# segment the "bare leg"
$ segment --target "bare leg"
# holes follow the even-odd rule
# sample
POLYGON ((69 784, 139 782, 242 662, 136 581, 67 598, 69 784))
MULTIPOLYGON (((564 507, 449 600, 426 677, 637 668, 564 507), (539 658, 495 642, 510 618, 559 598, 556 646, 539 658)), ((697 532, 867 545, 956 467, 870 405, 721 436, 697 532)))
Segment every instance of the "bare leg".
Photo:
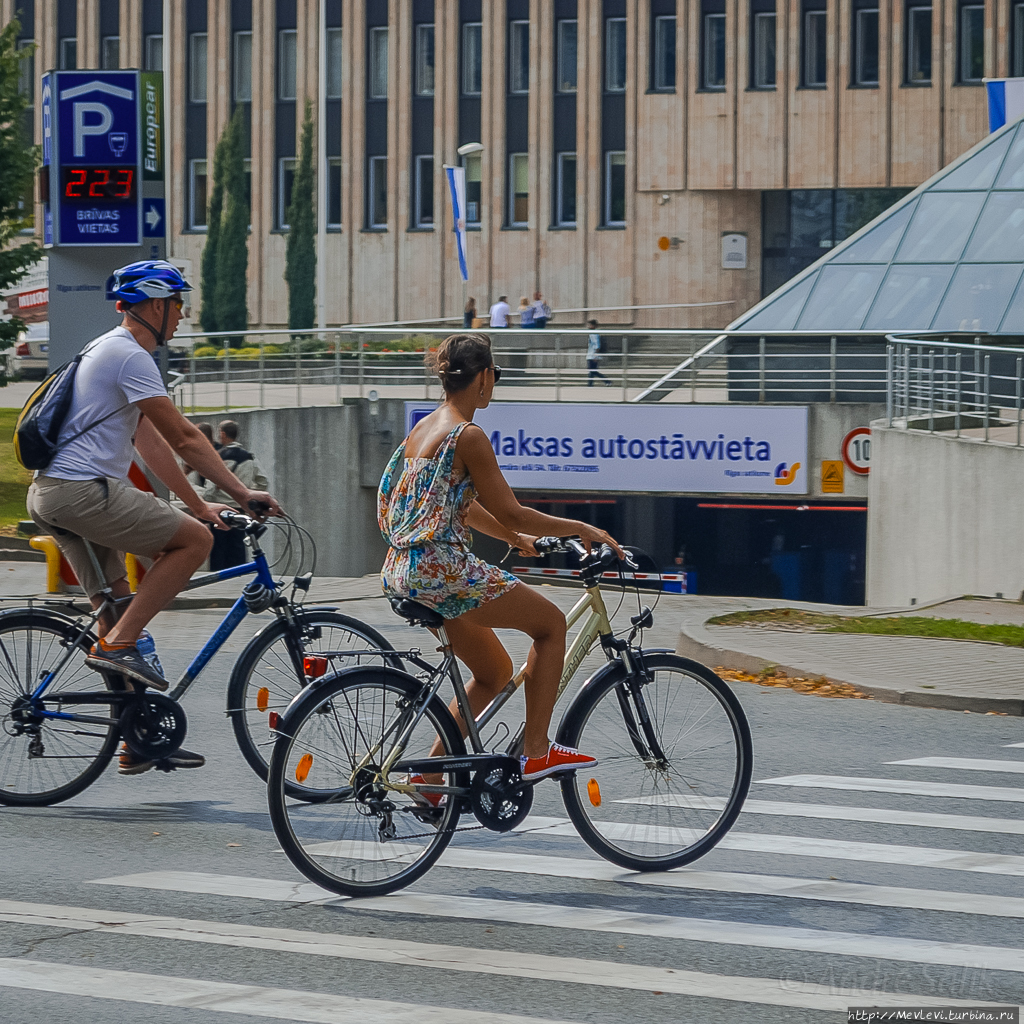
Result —
MULTIPOLYGON (((101 614, 97 623, 98 636, 105 637, 117 622, 117 612, 108 609, 101 614)), ((132 596, 127 579, 123 577, 109 584, 109 588, 113 597, 117 599, 132 596)), ((100 608, 106 598, 102 593, 89 598, 93 610, 100 608)))
POLYGON ((193 573, 209 555, 213 540, 212 535, 206 525, 197 520, 189 520, 181 525, 144 577, 133 600, 119 620, 108 632, 106 638, 111 643, 133 643, 149 621, 184 589, 193 573))

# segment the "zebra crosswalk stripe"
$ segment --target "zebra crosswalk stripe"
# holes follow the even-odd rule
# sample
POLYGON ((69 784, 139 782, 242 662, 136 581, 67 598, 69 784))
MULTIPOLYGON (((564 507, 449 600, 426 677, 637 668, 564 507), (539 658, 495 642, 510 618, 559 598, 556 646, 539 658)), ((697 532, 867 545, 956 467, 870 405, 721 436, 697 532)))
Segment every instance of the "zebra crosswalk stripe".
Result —
POLYGON ((883 793, 951 799, 968 799, 1003 802, 1024 803, 1024 789, 1016 788, 928 782, 917 782, 910 780, 836 776, 813 774, 801 774, 758 780, 757 784, 779 785, 800 788, 811 788, 883 793))
POLYGON ((1024 774, 1024 761, 1014 760, 1002 760, 932 756, 888 762, 886 764, 925 767, 942 768, 971 771, 986 771, 990 772, 1024 774))

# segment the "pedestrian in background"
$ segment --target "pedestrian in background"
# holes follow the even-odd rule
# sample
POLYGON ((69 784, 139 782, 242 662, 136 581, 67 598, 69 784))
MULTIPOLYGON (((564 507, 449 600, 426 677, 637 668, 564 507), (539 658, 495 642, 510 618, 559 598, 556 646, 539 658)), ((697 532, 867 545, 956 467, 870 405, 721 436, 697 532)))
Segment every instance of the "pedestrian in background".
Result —
POLYGON ((539 291, 534 291, 533 307, 534 311, 533 318, 533 326, 537 329, 544 329, 551 317, 552 312, 539 291))
MULTIPOLYGON (((267 483, 267 477, 253 454, 245 449, 238 443, 239 425, 234 420, 224 420, 219 425, 220 448, 218 453, 229 469, 252 490, 265 490, 263 486, 257 488, 251 485, 256 482, 267 483)), ((243 564, 248 560, 244 540, 244 533, 236 530, 225 531, 215 530, 213 547, 210 554, 210 570, 216 571, 243 564)), ((216 500, 237 507, 228 495, 215 499, 211 496, 225 494, 212 483, 207 485, 205 492, 207 502, 216 500)))
POLYGON ((498 297, 498 301, 490 307, 489 315, 491 328, 503 329, 508 327, 508 318, 510 311, 510 306, 508 305, 507 296, 503 295, 498 297))
POLYGON ((534 308, 525 295, 520 300, 518 311, 520 319, 520 328, 532 329, 535 327, 534 318, 534 308))
POLYGON ((597 331, 597 319, 590 319, 587 324, 591 331, 588 337, 588 341, 586 361, 588 370, 588 387, 593 386, 594 380, 599 379, 605 384, 610 383, 607 377, 601 373, 598 368, 602 349, 602 341, 601 336, 597 331))
POLYGON ((477 317, 476 301, 474 297, 469 297, 465 305, 463 321, 463 329, 468 330, 473 329, 474 325, 474 321, 477 317))

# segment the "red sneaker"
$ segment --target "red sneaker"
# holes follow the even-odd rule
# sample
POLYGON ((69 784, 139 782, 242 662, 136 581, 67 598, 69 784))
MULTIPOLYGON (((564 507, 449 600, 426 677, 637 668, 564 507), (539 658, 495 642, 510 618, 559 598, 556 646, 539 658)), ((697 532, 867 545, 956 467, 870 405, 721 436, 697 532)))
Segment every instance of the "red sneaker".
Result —
POLYGON ((581 753, 577 750, 553 743, 544 757, 529 758, 524 755, 521 756, 521 773, 524 781, 538 780, 553 774, 598 765, 598 759, 581 753))
MULTIPOLYGON (((439 808, 447 795, 442 793, 417 791, 411 794, 412 798, 415 802, 435 808, 439 808)), ((415 785, 424 785, 428 784, 421 774, 416 774, 409 777, 409 783, 415 785)))

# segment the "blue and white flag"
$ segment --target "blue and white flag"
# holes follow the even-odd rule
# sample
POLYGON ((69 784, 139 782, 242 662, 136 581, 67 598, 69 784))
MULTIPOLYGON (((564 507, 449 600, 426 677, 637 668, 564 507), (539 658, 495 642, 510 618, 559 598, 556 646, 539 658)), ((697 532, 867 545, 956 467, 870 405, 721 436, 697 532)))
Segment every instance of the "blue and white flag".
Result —
POLYGON ((468 282, 468 270, 466 248, 465 214, 466 210, 465 201, 465 172, 464 167, 445 165, 444 169, 446 173, 452 204, 460 272, 463 281, 468 282))
POLYGON ((994 132, 1007 123, 1015 121, 1024 116, 1024 78, 1008 78, 1006 79, 984 79, 987 93, 990 133, 994 132))

